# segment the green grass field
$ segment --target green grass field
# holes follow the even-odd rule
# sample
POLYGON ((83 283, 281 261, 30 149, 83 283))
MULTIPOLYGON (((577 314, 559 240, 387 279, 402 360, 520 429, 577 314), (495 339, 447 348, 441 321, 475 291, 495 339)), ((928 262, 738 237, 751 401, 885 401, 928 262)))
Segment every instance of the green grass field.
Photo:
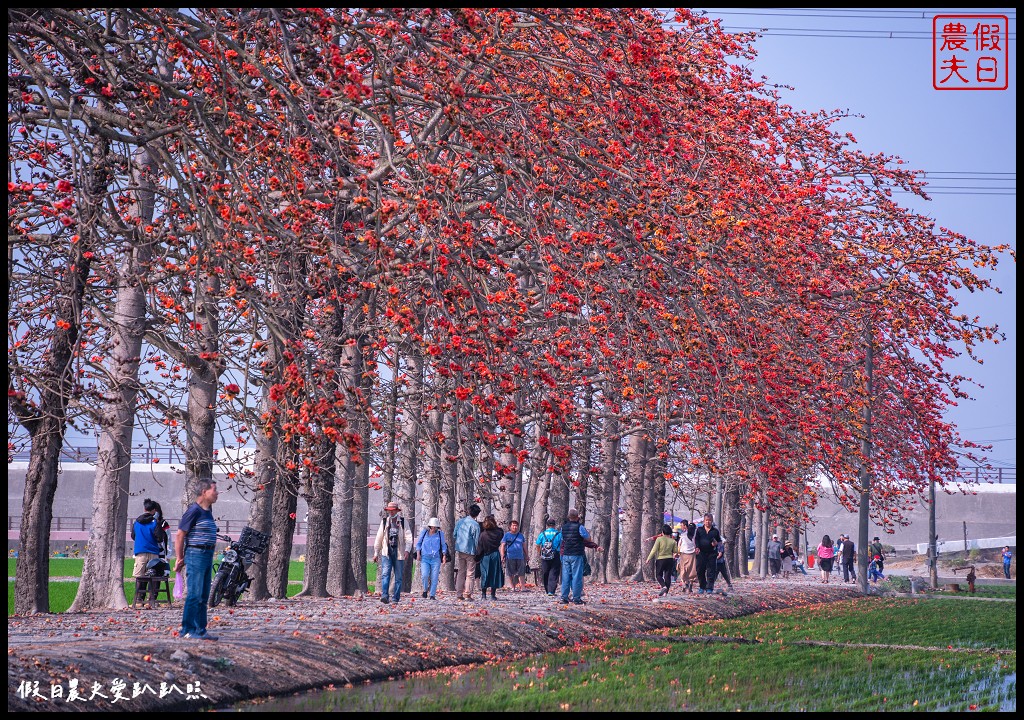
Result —
POLYGON ((873 597, 695 625, 675 631, 676 641, 656 637, 646 640, 612 640, 590 648, 529 657, 519 661, 408 676, 396 681, 259 702, 260 711, 474 711, 738 711, 920 711, 1015 710, 1016 602, 994 603, 965 600, 910 600, 873 597), (816 646, 807 642, 822 641, 839 645, 816 646), (724 641, 705 641, 709 635, 724 641), (759 640, 751 645, 740 639, 759 640))
MULTIPOLYGON (((65 612, 71 605, 78 590, 78 583, 70 581, 54 581, 49 583, 50 603, 51 612, 65 612)), ((71 558, 53 558, 49 560, 50 577, 81 577, 84 560, 71 558)), ((304 563, 300 561, 291 561, 289 567, 289 582, 287 593, 290 598, 301 591, 304 574, 304 563)), ((127 558, 125 562, 125 591, 129 604, 133 602, 136 584, 131 580, 134 563, 133 559, 127 558)), ((367 575, 369 592, 374 592, 374 584, 376 580, 377 564, 367 563, 367 575)), ((8 579, 8 614, 10 618, 14 611, 14 580, 8 579)), ((14 558, 8 558, 8 578, 14 578, 16 569, 14 558)))

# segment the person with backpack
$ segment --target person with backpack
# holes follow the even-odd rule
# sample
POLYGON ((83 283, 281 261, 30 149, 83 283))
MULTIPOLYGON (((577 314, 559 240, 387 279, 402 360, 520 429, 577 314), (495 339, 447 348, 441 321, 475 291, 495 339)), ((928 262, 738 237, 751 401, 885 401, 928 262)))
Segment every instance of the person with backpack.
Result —
POLYGON ((433 517, 428 520, 426 527, 422 529, 414 547, 414 551, 419 562, 423 587, 422 597, 435 600, 440 570, 445 560, 448 550, 447 544, 438 518, 433 517))
POLYGON ((380 563, 379 581, 381 592, 381 603, 399 602, 402 586, 404 561, 408 559, 412 542, 411 534, 400 511, 398 502, 392 501, 386 505, 383 517, 375 539, 373 562, 380 563), (393 591, 389 594, 392 580, 394 580, 393 591))
POLYGON ((502 541, 504 549, 505 569, 510 579, 513 592, 521 592, 523 588, 523 580, 526 569, 525 538, 519 531, 519 524, 517 520, 511 520, 509 524, 509 531, 504 534, 502 541))
POLYGON ((884 565, 885 557, 882 544, 879 537, 875 536, 869 545, 868 550, 868 557, 873 558, 878 557, 878 568, 879 572, 884 572, 884 565))
POLYGON ((562 539, 560 531, 555 528, 556 522, 554 518, 546 518, 546 529, 538 535, 535 544, 538 548, 538 553, 541 563, 541 577, 547 596, 554 598, 561 573, 560 548, 562 539))

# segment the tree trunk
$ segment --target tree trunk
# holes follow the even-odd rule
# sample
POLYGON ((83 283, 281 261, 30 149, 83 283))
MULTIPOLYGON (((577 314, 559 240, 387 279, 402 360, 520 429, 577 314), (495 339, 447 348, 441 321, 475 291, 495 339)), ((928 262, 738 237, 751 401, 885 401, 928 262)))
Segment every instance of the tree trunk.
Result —
POLYGON ((604 550, 595 556, 594 571, 595 577, 606 583, 612 579, 611 562, 613 552, 613 522, 615 513, 614 500, 614 486, 617 477, 618 449, 619 440, 617 436, 618 424, 614 418, 609 418, 604 421, 604 427, 601 453, 603 470, 600 480, 590 484, 592 498, 595 511, 591 519, 594 541, 604 550))
MULTIPOLYGON (((456 555, 453 542, 454 525, 457 519, 465 515, 469 507, 457 507, 456 500, 455 485, 453 481, 442 477, 437 480, 440 484, 437 492, 438 506, 438 516, 443 528, 448 528, 447 538, 450 553, 454 562, 456 555)), ((451 591, 455 591, 454 563, 445 563, 439 584, 445 589, 451 591)), ((438 470, 442 469, 439 465, 438 470)))
MULTIPOLYGON (((119 609, 127 606, 124 590, 124 566, 132 439, 139 383, 139 365, 146 320, 146 292, 141 280, 148 272, 153 253, 153 244, 136 225, 118 273, 113 314, 109 327, 108 377, 109 387, 99 420, 98 460, 92 495, 92 526, 78 593, 69 610, 73 613, 95 608, 119 609)), ((130 212, 140 225, 151 220, 154 212, 154 160, 148 148, 139 148, 133 159, 133 174, 136 196, 130 212)))
MULTIPOLYGON (((352 522, 354 498, 355 469, 350 456, 350 448, 339 443, 331 455, 334 477, 331 506, 330 531, 327 540, 328 553, 325 591, 332 596, 352 595, 356 590, 354 573, 351 567, 352 549, 352 522)), ((329 326, 325 331, 326 336, 324 358, 329 369, 337 368, 334 379, 328 388, 331 392, 345 393, 346 406, 352 399, 345 390, 353 381, 351 367, 343 364, 344 346, 346 341, 345 322, 347 318, 345 304, 332 300, 329 326)), ((351 408, 346 407, 345 423, 351 423, 353 416, 351 408)))
POLYGON ((352 567, 354 490, 355 478, 355 467, 349 460, 347 448, 336 453, 336 476, 333 491, 329 563, 327 589, 330 594, 336 596, 351 595, 356 593, 355 574, 352 567))
MULTIPOLYGON (((356 595, 368 592, 366 565, 369 524, 369 488, 372 439, 370 422, 371 402, 375 372, 367 369, 369 342, 362 330, 367 318, 361 314, 356 318, 361 322, 357 327, 358 335, 356 342, 345 349, 345 357, 349 357, 350 347, 352 360, 357 371, 352 374, 351 399, 356 413, 353 417, 353 425, 360 438, 358 454, 353 460, 356 464, 353 468, 354 478, 351 535, 352 556, 350 564, 356 595)), ((407 592, 411 584, 411 574, 406 570, 403 584, 407 592)), ((402 510, 410 514, 406 517, 414 516, 414 507, 402 510)), ((372 308, 373 301, 371 297, 368 301, 372 308)), ((373 525, 372 532, 376 532, 377 526, 373 525)))
POLYGON ((620 574, 624 577, 635 577, 641 570, 641 562, 643 535, 643 521, 644 484, 647 438, 641 430, 629 437, 626 460, 627 464, 624 496, 623 501, 624 514, 620 552, 620 574))
POLYGON ((267 588, 271 597, 280 599, 287 598, 288 577, 296 518, 298 487, 299 489, 298 464, 298 457, 295 441, 279 442, 278 477, 272 500, 272 524, 271 539, 267 567, 267 588))
MULTIPOLYGON (((257 448, 255 458, 256 485, 254 495, 250 503, 248 525, 261 532, 270 535, 272 524, 272 507, 276 483, 276 461, 278 442, 276 430, 269 434, 259 429, 254 435, 257 448)), ((268 551, 257 556, 249 573, 252 580, 249 591, 252 600, 261 601, 270 598, 267 582, 268 551)), ((262 409, 265 413, 269 403, 267 382, 262 389, 262 409)))
POLYGON ((605 478, 608 491, 611 495, 611 505, 610 510, 611 528, 610 543, 608 553, 608 579, 616 581, 621 578, 619 559, 621 530, 619 508, 621 504, 621 482, 620 477, 621 457, 621 438, 619 434, 619 419, 611 418, 605 434, 606 459, 605 478))
POLYGON ((510 520, 519 520, 519 514, 516 510, 516 461, 515 456, 509 449, 499 453, 497 464, 501 467, 495 467, 494 474, 494 481, 497 485, 494 495, 497 501, 495 514, 500 527, 508 529, 510 520))
MULTIPOLYGON (((645 500, 644 523, 644 539, 659 536, 664 525, 665 491, 664 472, 660 470, 661 464, 656 460, 657 444, 653 439, 649 439, 645 451, 644 474, 645 500)), ((642 562, 643 579, 647 581, 655 581, 653 563, 642 562)), ((641 550, 641 560, 645 559, 649 552, 646 541, 641 550)))
MULTIPOLYGON (((565 521, 570 504, 569 491, 566 473, 555 470, 551 470, 548 485, 548 504, 551 515, 559 520, 559 524, 565 521)), ((550 453, 546 453, 548 464, 554 461, 550 453)))
MULTIPOLYGON (((53 501, 58 482, 60 459, 66 428, 66 411, 75 379, 72 359, 78 340, 80 325, 79 316, 91 262, 82 256, 84 249, 82 241, 72 244, 64 285, 54 304, 54 316, 68 325, 66 329, 55 326, 43 375, 51 379, 53 387, 41 387, 37 409, 18 401, 8 367, 9 405, 10 410, 29 433, 31 446, 22 505, 22 517, 19 535, 19 552, 15 574, 15 614, 48 612, 49 548, 53 501)), ((10 317, 10 286, 8 300, 10 317)))
POLYGON ((539 442, 541 436, 538 427, 538 432, 529 459, 529 469, 532 498, 530 509, 531 523, 537 530, 538 535, 545 526, 549 516, 555 519, 556 527, 560 527, 564 520, 564 516, 556 516, 553 511, 549 511, 550 483, 551 474, 547 469, 549 462, 549 452, 539 442))
POLYGON ((738 561, 738 554, 741 525, 741 515, 739 505, 739 489, 735 483, 723 478, 722 509, 723 517, 721 521, 723 528, 722 534, 726 544, 726 560, 729 564, 731 577, 738 577, 739 566, 738 561))
MULTIPOLYGON (((186 441, 185 482, 183 505, 188 506, 198 494, 198 480, 212 479, 213 461, 213 451, 216 417, 217 386, 222 361, 202 359, 203 354, 218 358, 219 346, 219 323, 217 299, 220 293, 220 277, 214 272, 206 272, 196 277, 194 323, 196 336, 196 350, 188 352, 190 373, 188 380, 187 414, 185 419, 186 441)), ((204 262, 210 262, 212 258, 206 258, 204 262)))
POLYGON ((328 439, 324 439, 319 444, 316 460, 310 472, 306 497, 308 508, 307 537, 304 570, 304 587, 299 594, 312 597, 329 597, 327 588, 330 553, 333 490, 335 482, 335 460, 336 444, 328 439))

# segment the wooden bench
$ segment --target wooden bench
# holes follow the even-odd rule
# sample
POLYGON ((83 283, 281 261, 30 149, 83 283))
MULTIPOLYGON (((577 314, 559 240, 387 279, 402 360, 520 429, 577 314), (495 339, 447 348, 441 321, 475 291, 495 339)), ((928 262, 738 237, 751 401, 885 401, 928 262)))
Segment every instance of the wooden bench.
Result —
POLYGON ((147 576, 135 576, 136 586, 135 596, 132 605, 133 609, 137 606, 141 598, 148 597, 149 591, 152 587, 151 583, 155 583, 156 591, 155 597, 158 604, 161 602, 161 593, 166 599, 167 606, 173 606, 173 600, 169 575, 165 576, 147 576))

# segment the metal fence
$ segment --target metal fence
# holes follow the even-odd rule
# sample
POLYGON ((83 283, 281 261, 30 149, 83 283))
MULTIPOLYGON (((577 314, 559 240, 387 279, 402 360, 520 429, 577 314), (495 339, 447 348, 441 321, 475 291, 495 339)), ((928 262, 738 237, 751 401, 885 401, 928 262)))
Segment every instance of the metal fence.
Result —
MULTIPOLYGON (((91 528, 91 518, 83 517, 56 516, 52 518, 51 532, 88 532, 91 528)), ((236 539, 248 522, 240 520, 218 520, 219 532, 236 539)), ((20 531, 22 516, 8 516, 8 533, 20 531)), ((297 521, 293 535, 306 535, 308 531, 308 521, 297 521)), ((167 518, 173 533, 177 527, 180 518, 167 518)), ((130 530, 134 518, 128 518, 126 527, 130 530)))
MULTIPOLYGON (((131 461, 138 463, 161 463, 184 464, 186 459, 184 449, 173 446, 154 446, 145 448, 136 448, 131 451, 131 461)), ((964 480, 982 483, 1009 484, 1016 484, 1016 467, 1008 467, 987 469, 975 467, 971 468, 961 468, 961 476, 964 480)), ((94 446, 65 446, 62 451, 62 461, 70 462, 96 463, 98 458, 98 448, 94 446)), ((30 453, 25 447, 9 453, 9 462, 28 462, 30 453)), ((235 455, 246 450, 244 449, 223 448, 214 450, 214 460, 223 455, 235 455)))
MULTIPOLYGON (((137 448, 131 449, 131 463, 161 463, 184 464, 186 459, 184 449, 173 446, 163 446, 159 447, 137 448)), ((98 447, 92 446, 65 446, 61 452, 61 462, 97 463, 98 459, 98 447)), ((28 462, 30 458, 28 448, 20 448, 14 451, 9 451, 9 462, 28 462)), ((215 459, 218 451, 214 451, 215 459)))

